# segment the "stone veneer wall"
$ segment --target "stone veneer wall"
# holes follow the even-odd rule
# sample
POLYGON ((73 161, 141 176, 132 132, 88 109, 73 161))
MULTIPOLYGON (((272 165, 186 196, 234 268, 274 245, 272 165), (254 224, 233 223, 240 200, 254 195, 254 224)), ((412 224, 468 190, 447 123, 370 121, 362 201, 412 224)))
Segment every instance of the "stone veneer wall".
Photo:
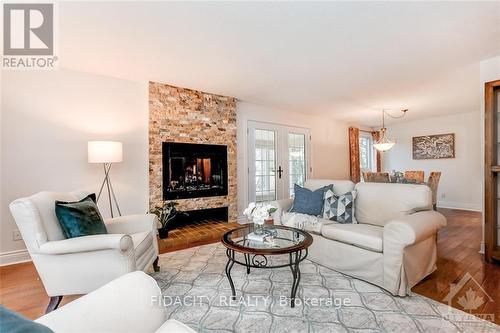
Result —
POLYGON ((179 210, 189 210, 229 206, 229 218, 231 222, 237 219, 236 150, 236 102, 234 98, 211 94, 154 82, 149 82, 149 203, 151 208, 163 202, 162 175, 162 142, 169 142, 220 144, 227 145, 228 151, 228 195, 224 196, 182 199, 175 200, 179 205, 179 210))

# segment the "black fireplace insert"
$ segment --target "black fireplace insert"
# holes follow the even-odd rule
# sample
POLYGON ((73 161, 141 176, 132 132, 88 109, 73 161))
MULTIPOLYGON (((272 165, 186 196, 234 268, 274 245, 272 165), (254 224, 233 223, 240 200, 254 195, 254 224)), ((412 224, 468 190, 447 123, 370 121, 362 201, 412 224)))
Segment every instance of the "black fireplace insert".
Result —
POLYGON ((163 196, 164 200, 227 195, 228 191, 227 158, 227 146, 223 145, 199 144, 163 142, 162 146, 163 166, 163 196))

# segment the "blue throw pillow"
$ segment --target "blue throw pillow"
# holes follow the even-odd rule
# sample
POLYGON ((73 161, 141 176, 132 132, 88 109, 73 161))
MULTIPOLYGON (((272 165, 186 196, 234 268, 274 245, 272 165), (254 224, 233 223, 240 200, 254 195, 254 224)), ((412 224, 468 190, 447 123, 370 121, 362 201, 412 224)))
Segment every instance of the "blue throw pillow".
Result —
POLYGON ((91 194, 81 200, 76 202, 69 202, 55 201, 55 212, 64 234, 66 238, 71 238, 91 235, 104 234, 108 233, 101 215, 95 202, 95 194, 91 194))
POLYGON ((322 215, 324 203, 324 195, 327 190, 333 190, 333 185, 329 185, 313 191, 309 190, 296 184, 294 186, 294 198, 293 205, 291 211, 292 212, 311 215, 318 216, 322 215))
POLYGON ((27 333, 25 332, 34 333, 54 333, 51 329, 43 325, 30 320, 0 305, 0 331, 3 333, 27 333))

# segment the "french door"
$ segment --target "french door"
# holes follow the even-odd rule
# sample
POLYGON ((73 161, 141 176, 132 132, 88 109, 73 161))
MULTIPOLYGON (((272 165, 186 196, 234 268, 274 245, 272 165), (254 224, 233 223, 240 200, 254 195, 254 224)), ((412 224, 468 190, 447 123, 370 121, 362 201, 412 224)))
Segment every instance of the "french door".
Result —
POLYGON ((303 185, 310 173, 309 158, 310 135, 308 129, 283 126, 274 124, 248 121, 248 144, 249 202, 264 202, 288 198, 293 195, 294 184, 303 185))

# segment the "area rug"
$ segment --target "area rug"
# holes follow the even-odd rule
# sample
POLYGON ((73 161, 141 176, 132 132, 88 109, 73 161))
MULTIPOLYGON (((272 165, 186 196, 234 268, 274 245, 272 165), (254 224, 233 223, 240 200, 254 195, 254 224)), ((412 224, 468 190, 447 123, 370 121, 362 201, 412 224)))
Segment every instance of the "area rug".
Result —
MULTIPOLYGON (((246 275, 246 268, 237 264, 233 265, 232 274, 237 296, 235 301, 230 299, 231 289, 225 274, 225 267, 227 260, 225 249, 222 244, 213 244, 160 255, 160 272, 150 274, 158 282, 163 294, 162 304, 166 307, 169 317, 183 322, 198 332, 338 332, 500 332, 498 326, 422 296, 395 297, 378 287, 357 279, 352 278, 307 260, 300 264, 301 278, 296 307, 291 309, 288 299, 292 282, 292 274, 289 268, 271 269, 251 269, 250 275, 246 275)), ((283 259, 275 258, 275 263, 283 259)))

